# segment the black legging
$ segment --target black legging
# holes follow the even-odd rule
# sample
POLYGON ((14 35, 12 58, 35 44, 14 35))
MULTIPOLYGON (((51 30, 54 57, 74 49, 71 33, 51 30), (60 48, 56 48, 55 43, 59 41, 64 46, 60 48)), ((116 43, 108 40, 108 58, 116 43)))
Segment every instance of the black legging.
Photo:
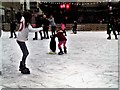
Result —
POLYGON ((22 61, 25 65, 26 59, 29 53, 26 45, 25 42, 23 42, 17 41, 18 45, 19 45, 21 50, 23 54, 22 59, 22 61))

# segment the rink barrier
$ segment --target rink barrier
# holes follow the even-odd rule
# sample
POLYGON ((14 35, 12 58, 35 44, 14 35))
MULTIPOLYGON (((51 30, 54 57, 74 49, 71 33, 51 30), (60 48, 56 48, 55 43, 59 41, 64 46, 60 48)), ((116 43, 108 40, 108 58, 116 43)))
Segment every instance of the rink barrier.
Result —
MULTIPOLYGON (((78 24, 77 27, 77 31, 106 31, 107 29, 107 24, 78 24)), ((2 23, 2 27, 3 31, 10 31, 10 24, 8 23, 2 23)), ((66 30, 72 30, 72 28, 73 24, 66 24, 66 30)), ((57 24, 57 28, 60 29, 61 28, 61 24, 57 24)), ((19 26, 18 24, 16 30, 17 30, 19 26)), ((50 27, 49 30, 50 32, 50 27)))
MULTIPOLYGON (((107 24, 78 24, 77 27, 77 31, 106 31, 107 29, 107 24)), ((73 24, 66 24, 66 30, 72 30, 72 28, 73 24)), ((57 27, 60 28, 61 26, 61 24, 57 24, 57 27)))

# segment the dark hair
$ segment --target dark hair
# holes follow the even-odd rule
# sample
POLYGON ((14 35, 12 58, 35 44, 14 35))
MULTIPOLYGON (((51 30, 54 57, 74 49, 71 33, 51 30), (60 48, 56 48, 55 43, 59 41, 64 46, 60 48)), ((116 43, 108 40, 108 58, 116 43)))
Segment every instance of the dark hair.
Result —
POLYGON ((26 27, 29 25, 27 24, 31 22, 32 14, 30 12, 26 12, 26 10, 23 14, 23 16, 25 19, 25 27, 26 27))

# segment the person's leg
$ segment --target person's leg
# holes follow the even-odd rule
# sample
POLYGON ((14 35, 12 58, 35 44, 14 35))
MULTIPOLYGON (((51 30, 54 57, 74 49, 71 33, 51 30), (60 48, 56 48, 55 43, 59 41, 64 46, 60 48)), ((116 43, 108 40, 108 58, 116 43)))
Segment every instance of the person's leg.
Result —
POLYGON ((67 53, 66 41, 63 41, 64 53, 67 53))
POLYGON ((55 35, 56 27, 57 26, 53 26, 53 35, 55 35))
POLYGON ((60 55, 64 54, 63 53, 61 46, 63 43, 61 40, 58 44, 58 47, 60 51, 58 54, 60 55))
POLYGON ((15 32, 15 29, 14 32, 13 32, 15 37, 13 38, 17 38, 17 36, 15 32))
POLYGON ((8 38, 13 38, 13 32, 14 31, 10 30, 10 37, 8 38))
POLYGON ((46 29, 47 28, 43 27, 44 38, 46 38, 46 29))
POLYGON ((52 37, 54 35, 53 26, 51 26, 52 37))
POLYGON ((108 35, 107 39, 111 39, 111 29, 110 31, 108 27, 107 32, 108 35))
POLYGON ((42 40, 43 40, 42 33, 42 31, 39 31, 41 39, 42 40))
POLYGON ((23 54, 22 59, 22 64, 25 65, 27 56, 29 55, 29 53, 26 45, 25 42, 16 41, 18 42, 16 43, 18 43, 23 54))
POLYGON ((45 39, 49 39, 48 29, 50 28, 46 28, 46 32, 47 38, 45 39))
POLYGON ((75 30, 75 29, 76 28, 71 29, 73 30, 73 34, 75 30))
POLYGON ((115 29, 113 29, 113 34, 115 35, 115 39, 118 39, 117 36, 115 29))
POLYGON ((13 34, 12 25, 10 22, 10 37, 8 38, 13 38, 13 34))

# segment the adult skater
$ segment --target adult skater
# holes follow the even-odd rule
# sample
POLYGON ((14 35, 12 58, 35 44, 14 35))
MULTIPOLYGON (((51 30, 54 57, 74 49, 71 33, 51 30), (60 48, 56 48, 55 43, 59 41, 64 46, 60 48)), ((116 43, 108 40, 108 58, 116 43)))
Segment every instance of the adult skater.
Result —
POLYGON ((44 39, 49 39, 48 28, 49 30, 49 23, 50 23, 46 16, 47 15, 43 15, 43 27, 44 39))
POLYGON ((63 31, 61 30, 59 30, 55 36, 58 38, 59 44, 58 42, 58 47, 60 51, 58 54, 61 55, 65 53, 66 54, 67 54, 67 50, 65 49, 67 49, 66 44, 67 39, 66 38, 63 34, 63 31), (63 44, 64 49, 64 53, 63 53, 61 45, 63 44))
POLYGON ((51 15, 49 19, 49 20, 51 27, 52 35, 55 35, 56 25, 55 20, 54 22, 54 17, 51 15))
POLYGON ((16 24, 15 20, 15 16, 14 12, 13 7, 10 7, 11 11, 10 9, 10 37, 8 38, 13 38, 13 37, 13 32, 15 37, 14 38, 16 38, 16 35, 15 30, 17 25, 16 24))
MULTIPOLYGON (((36 27, 34 28, 42 27, 42 19, 40 14, 38 12, 36 18, 35 16, 36 23, 36 27)), ((37 40, 38 38, 37 32, 35 32, 35 38, 34 36, 33 40, 37 40)), ((43 40, 42 31, 39 31, 41 39, 42 40, 43 40)))
POLYGON ((15 32, 17 24, 16 24, 15 20, 14 20, 10 22, 10 30, 11 36, 8 38, 13 38, 13 34, 14 34, 14 38, 18 37, 17 36, 15 32))
POLYGON ((19 71, 20 69, 21 73, 26 74, 30 74, 29 68, 26 67, 26 59, 29 53, 26 45, 25 42, 26 41, 28 40, 28 35, 29 31, 37 32, 43 29, 42 27, 38 28, 32 28, 31 24, 30 26, 31 18, 31 14, 28 12, 24 12, 23 17, 22 15, 21 19, 20 23, 21 21, 20 26, 18 32, 17 42, 20 47, 21 50, 23 54, 22 59, 22 61, 20 61, 19 71))
POLYGON ((73 28, 73 33, 76 34, 77 32, 76 28, 77 30, 77 21, 74 21, 73 28))
POLYGON ((110 21, 108 22, 107 29, 107 34, 109 35, 107 39, 111 39, 111 32, 112 30, 115 37, 115 39, 119 39, 117 37, 116 30, 115 21, 114 17, 110 17, 110 21))

